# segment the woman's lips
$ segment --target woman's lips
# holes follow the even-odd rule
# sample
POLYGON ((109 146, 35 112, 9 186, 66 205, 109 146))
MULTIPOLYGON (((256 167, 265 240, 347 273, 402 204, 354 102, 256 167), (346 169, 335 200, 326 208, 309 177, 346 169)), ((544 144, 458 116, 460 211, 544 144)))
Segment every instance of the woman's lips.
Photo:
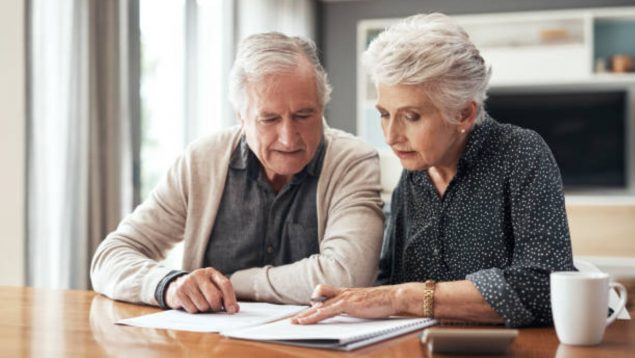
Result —
POLYGON ((395 154, 400 158, 403 159, 408 158, 416 154, 416 152, 414 151, 408 151, 394 150, 395 154))

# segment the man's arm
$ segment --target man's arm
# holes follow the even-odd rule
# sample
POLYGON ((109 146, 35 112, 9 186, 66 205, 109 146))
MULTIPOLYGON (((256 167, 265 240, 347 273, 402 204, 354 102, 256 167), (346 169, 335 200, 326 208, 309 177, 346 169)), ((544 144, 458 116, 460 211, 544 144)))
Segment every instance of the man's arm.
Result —
POLYGON ((318 187, 318 221, 323 220, 325 225, 319 253, 291 264, 276 267, 268 266, 238 271, 231 276, 231 281, 239 299, 244 299, 284 303, 304 304, 309 302, 310 293, 317 284, 329 284, 341 287, 355 287, 371 285, 376 277, 383 232, 383 215, 381 209, 379 160, 376 152, 369 150, 362 153, 354 148, 350 152, 334 156, 325 160, 318 187))
POLYGON ((184 158, 180 157, 152 193, 149 198, 124 219, 115 231, 108 235, 95 252, 91 265, 91 277, 93 289, 113 299, 156 305, 158 304, 154 296, 154 290, 159 282, 171 271, 157 261, 164 259, 168 250, 183 239, 186 209, 186 203, 182 194, 184 190, 184 158))
MULTIPOLYGON (((197 251, 206 244, 214 219, 226 178, 228 161, 241 136, 241 132, 237 126, 200 139, 188 146, 183 155, 179 157, 145 202, 123 220, 117 229, 106 238, 98 248, 93 258, 91 269, 91 279, 95 290, 111 298, 133 302, 157 305, 156 295, 160 282, 172 271, 159 262, 175 244, 182 241, 187 236, 188 243, 185 247, 184 269, 190 271, 189 278, 199 278, 191 275, 200 267, 197 251), (213 152, 213 160, 209 155, 213 152)), ((174 280, 162 287, 163 298, 173 302, 168 296, 174 280)), ((175 302, 176 306, 187 307, 188 302, 175 302)), ((208 302, 212 310, 215 306, 215 302, 208 302)), ((177 286, 187 288, 189 284, 177 286)), ((164 307, 170 306, 164 303, 164 307)))

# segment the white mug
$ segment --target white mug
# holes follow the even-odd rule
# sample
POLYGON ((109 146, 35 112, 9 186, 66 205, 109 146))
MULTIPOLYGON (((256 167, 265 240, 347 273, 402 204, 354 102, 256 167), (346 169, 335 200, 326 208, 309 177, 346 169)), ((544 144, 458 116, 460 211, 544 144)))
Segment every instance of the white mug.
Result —
POLYGON ((550 275, 551 293, 551 301, 553 320, 557 335, 561 343, 571 345, 596 345, 601 342, 606 327, 613 322, 624 307, 626 303, 627 292, 624 286, 615 282, 609 282, 609 275, 601 272, 555 272, 550 275), (621 303, 607 319, 608 307, 609 287, 618 289, 621 303))

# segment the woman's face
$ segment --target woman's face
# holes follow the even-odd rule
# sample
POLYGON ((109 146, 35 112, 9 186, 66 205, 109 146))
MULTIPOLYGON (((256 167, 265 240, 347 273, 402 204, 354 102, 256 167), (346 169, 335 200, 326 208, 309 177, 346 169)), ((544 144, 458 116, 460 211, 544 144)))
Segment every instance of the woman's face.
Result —
POLYGON ((403 167, 411 171, 426 170, 432 167, 441 168, 455 167, 464 146, 468 126, 463 122, 456 124, 452 124, 445 120, 442 114, 422 88, 412 85, 386 85, 381 84, 377 85, 378 93, 378 100, 376 106, 380 114, 382 127, 386 142, 399 158, 403 167))

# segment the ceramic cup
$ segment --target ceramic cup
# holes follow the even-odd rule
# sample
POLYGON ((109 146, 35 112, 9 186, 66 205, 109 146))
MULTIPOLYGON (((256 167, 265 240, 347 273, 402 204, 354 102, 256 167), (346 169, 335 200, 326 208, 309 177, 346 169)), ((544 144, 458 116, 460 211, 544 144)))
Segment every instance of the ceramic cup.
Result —
POLYGON ((625 305, 627 294, 623 285, 615 282, 610 282, 608 274, 600 272, 555 272, 550 275, 551 291, 551 301, 554 325, 559 339, 561 343, 571 345, 596 345, 601 343, 606 327, 613 322, 625 305), (610 287, 619 290, 620 304, 608 319, 608 300, 610 287))

